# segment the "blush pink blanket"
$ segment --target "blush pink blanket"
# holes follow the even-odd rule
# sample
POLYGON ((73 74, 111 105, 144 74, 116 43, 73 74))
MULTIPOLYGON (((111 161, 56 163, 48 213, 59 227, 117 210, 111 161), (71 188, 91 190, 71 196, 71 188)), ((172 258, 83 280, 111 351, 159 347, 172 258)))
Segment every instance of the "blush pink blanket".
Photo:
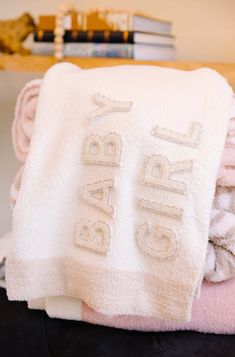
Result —
POLYGON ((193 330, 206 333, 235 334, 235 277, 225 282, 217 284, 209 283, 203 283, 201 293, 200 299, 193 301, 192 318, 189 323, 180 324, 171 322, 160 321, 154 318, 135 316, 124 316, 110 317, 99 314, 91 310, 84 303, 82 306, 82 320, 90 323, 104 325, 118 328, 151 331, 163 331, 186 330, 193 330))
MULTIPOLYGON (((194 301, 193 305, 192 318, 191 323, 182 324, 159 321, 153 318, 149 318, 137 316, 114 316, 116 317, 105 316, 89 309, 85 304, 82 304, 82 311, 81 320, 92 323, 128 329, 151 331, 192 330, 207 332, 222 333, 235 333, 235 279, 231 279, 227 281, 219 284, 203 283, 200 299, 194 301)), ((18 98, 12 132, 15 154, 18 159, 23 162, 25 161, 29 150, 30 142, 38 97, 41 83, 41 80, 36 80, 27 84, 20 94, 18 98)), ((228 136, 226 145, 218 176, 218 185, 235 186, 235 160, 233 160, 235 151, 235 143, 233 141, 235 121, 230 121, 228 136)), ((18 191, 16 187, 16 192, 12 192, 11 197, 18 191)), ((14 206, 14 198, 12 203, 14 206)), ((18 175, 21 176, 22 172, 18 175)))
POLYGON ((192 311, 192 318, 190 322, 186 323, 182 323, 161 321, 152 317, 132 316, 128 315, 112 316, 106 316, 98 313, 89 308, 86 304, 80 302, 73 298, 71 299, 64 297, 49 298, 44 301, 41 299, 29 302, 28 306, 32 309, 41 309, 46 311, 50 317, 54 318, 73 319, 106 326, 131 330, 150 331, 164 331, 187 330, 193 330, 206 333, 231 334, 235 334, 235 279, 231 279, 219 284, 207 283, 203 283, 201 293, 200 299, 194 301, 192 311))
POLYGON ((41 79, 36 79, 26 84, 20 93, 17 100, 15 111, 15 115, 12 127, 12 138, 14 151, 17 158, 18 159, 23 162, 26 160, 29 148, 32 132, 38 98, 41 83, 41 79))

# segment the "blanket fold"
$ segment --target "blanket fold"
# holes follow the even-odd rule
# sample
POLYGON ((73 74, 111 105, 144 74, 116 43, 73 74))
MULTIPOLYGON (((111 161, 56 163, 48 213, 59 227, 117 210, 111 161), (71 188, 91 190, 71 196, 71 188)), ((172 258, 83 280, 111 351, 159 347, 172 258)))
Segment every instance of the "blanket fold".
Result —
POLYGON ((98 324, 107 326, 132 330, 149 331, 167 331, 190 330, 207 333, 226 334, 235 334, 235 302, 234 298, 235 290, 235 278, 219 284, 208 283, 204 283, 201 290, 201 297, 193 302, 192 314, 192 318, 190 322, 178 323, 174 321, 164 321, 154 317, 132 316, 127 315, 111 316, 99 314, 82 302, 75 299, 61 296, 59 297, 34 300, 28 303, 29 308, 34 309, 40 309, 45 310, 50 317, 84 321, 94 324, 98 324))
POLYGON ((227 132, 232 93, 224 79, 214 72, 206 69, 188 72, 144 66, 123 66, 82 71, 68 64, 54 66, 45 76, 41 87, 33 135, 13 218, 13 243, 6 269, 8 295, 10 299, 35 299, 47 296, 65 295, 81 299, 93 309, 108 315, 134 315, 151 316, 167 320, 190 321, 192 304, 205 263, 210 215, 217 173, 227 132), (144 78, 146 85, 141 87, 144 78))
POLYGON ((26 160, 31 140, 33 123, 35 115, 36 109, 36 105, 38 98, 41 83, 41 79, 38 79, 28 82, 18 96, 15 111, 15 119, 13 122, 12 130, 13 146, 16 157, 21 161, 25 161, 26 160))

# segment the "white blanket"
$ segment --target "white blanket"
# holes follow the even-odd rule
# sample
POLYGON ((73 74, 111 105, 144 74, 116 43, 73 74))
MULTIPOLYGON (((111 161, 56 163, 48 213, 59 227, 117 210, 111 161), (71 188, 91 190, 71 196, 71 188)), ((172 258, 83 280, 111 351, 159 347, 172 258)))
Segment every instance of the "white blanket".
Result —
POLYGON ((200 286, 208 241, 208 228, 217 172, 226 136, 232 92, 225 80, 213 71, 206 69, 189 72, 146 66, 127 66, 82 70, 71 64, 60 64, 51 68, 45 76, 40 93, 34 132, 13 219, 13 244, 7 261, 6 274, 8 295, 10 299, 27 300, 61 295, 79 298, 96 311, 109 315, 127 314, 158 317, 162 319, 190 320, 192 302, 200 286))

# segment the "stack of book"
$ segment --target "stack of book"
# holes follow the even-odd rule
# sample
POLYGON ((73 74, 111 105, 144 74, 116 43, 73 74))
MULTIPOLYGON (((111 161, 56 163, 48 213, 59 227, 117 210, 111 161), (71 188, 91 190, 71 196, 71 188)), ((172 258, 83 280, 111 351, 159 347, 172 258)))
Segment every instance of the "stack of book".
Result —
MULTIPOLYGON (((64 38, 64 57, 108 57, 131 58, 142 60, 175 60, 174 36, 171 33, 172 23, 164 21, 138 14, 131 14, 121 11, 112 11, 93 11, 86 14, 82 13, 72 12, 65 16, 64 21, 64 27, 65 31, 64 38)), ((55 16, 40 16, 38 27, 34 34, 34 42, 32 50, 33 54, 48 55, 53 55, 54 49, 54 38, 55 16)))

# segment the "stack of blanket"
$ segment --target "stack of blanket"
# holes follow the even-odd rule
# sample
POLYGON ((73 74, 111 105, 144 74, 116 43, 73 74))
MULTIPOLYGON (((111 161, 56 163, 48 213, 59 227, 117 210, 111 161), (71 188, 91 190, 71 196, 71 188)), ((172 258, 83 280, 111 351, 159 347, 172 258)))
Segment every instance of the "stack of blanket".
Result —
POLYGON ((83 70, 69 64, 60 64, 50 69, 43 79, 28 83, 18 97, 12 131, 15 155, 23 164, 13 183, 10 194, 10 200, 13 211, 13 229, 2 241, 1 257, 6 259, 6 284, 9 300, 27 300, 29 308, 46 310, 49 316, 83 321, 128 329, 159 331, 189 329, 207 332, 228 333, 235 331, 235 240, 235 100, 225 80, 213 71, 206 69, 189 72, 146 66, 128 66, 83 70))

